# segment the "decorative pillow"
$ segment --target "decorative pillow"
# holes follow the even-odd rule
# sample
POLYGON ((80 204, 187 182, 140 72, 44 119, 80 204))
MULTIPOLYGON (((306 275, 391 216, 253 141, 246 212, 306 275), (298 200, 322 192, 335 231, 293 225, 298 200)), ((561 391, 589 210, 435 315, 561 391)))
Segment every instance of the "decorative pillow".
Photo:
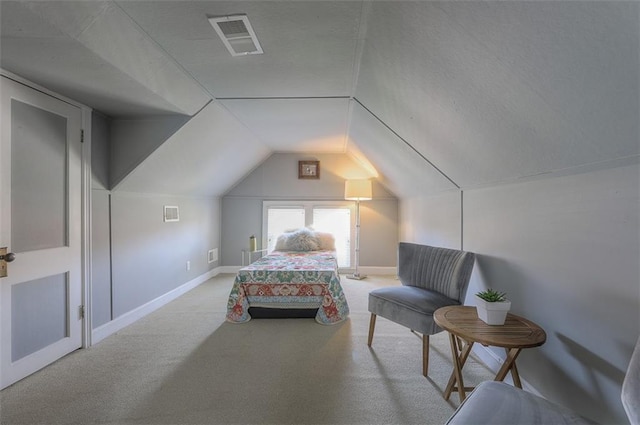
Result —
POLYGON ((335 251, 335 238, 332 233, 320 232, 315 232, 315 235, 319 242, 319 250, 328 250, 335 251))
POLYGON ((287 239, 287 246, 289 250, 298 251, 309 251, 318 250, 320 245, 318 240, 314 234, 314 233, 307 229, 301 229, 288 235, 287 239))
POLYGON ((279 251, 286 251, 289 249, 288 246, 288 241, 290 233, 283 233, 277 237, 276 243, 274 249, 274 250, 279 251))

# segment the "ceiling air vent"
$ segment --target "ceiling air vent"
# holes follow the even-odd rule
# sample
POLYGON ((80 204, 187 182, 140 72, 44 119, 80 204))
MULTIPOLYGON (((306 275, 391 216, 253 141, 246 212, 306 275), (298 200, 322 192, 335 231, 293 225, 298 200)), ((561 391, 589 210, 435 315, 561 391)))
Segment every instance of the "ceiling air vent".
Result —
POLYGON ((256 54, 262 54, 263 51, 257 38, 246 15, 234 15, 230 16, 218 17, 209 18, 209 21, 229 51, 233 56, 240 56, 256 54))

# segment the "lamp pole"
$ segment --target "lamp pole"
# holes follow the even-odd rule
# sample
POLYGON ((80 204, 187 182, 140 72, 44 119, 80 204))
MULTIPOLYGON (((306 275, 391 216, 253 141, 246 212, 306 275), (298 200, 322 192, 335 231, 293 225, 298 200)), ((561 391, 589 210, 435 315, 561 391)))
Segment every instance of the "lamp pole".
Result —
POLYGON ((355 251, 355 270, 353 274, 346 276, 347 278, 357 280, 361 280, 367 277, 360 274, 358 269, 359 267, 359 255, 360 247, 359 249, 360 241, 360 214, 359 207, 360 201, 358 198, 356 201, 356 220, 355 251))
POLYGON ((355 255, 355 273, 345 276, 350 279, 361 280, 367 277, 359 273, 360 229, 360 200, 372 200, 372 186, 370 180, 360 179, 362 180, 347 180, 345 183, 345 199, 350 200, 354 200, 356 203, 356 218, 355 241, 355 247, 354 251, 355 255))

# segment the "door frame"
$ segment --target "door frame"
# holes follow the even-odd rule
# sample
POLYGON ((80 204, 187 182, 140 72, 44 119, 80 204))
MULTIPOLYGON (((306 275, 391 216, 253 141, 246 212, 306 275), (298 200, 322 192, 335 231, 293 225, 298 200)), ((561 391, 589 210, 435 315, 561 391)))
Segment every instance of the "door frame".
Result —
POLYGON ((83 137, 81 145, 81 269, 81 297, 84 308, 84 317, 82 321, 82 348, 87 348, 92 345, 91 298, 91 261, 92 255, 91 246, 91 150, 92 108, 54 92, 44 87, 38 85, 20 76, 0 68, 0 75, 32 89, 77 107, 81 110, 81 128, 83 132, 83 137))

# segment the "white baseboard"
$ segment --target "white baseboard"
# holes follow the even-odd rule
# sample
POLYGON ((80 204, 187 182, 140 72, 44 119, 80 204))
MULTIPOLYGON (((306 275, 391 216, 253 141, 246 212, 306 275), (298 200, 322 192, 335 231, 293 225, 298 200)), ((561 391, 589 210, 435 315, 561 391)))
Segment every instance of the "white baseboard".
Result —
POLYGON ((91 343, 93 345, 142 318, 172 301, 211 278, 221 273, 222 267, 218 267, 191 280, 169 292, 135 309, 120 316, 105 324, 93 329, 91 336, 91 343))
MULTIPOLYGON (((504 359, 493 352, 487 347, 482 346, 478 344, 475 344, 472 350, 475 355, 490 369, 496 374, 504 362, 504 359)), ((523 389, 538 396, 543 397, 538 391, 521 377, 520 376, 523 389)), ((504 381, 513 385, 510 372, 508 373, 504 381)))
POLYGON ((360 266, 359 269, 360 273, 366 275, 389 275, 393 276, 397 275, 397 267, 388 267, 366 266, 364 267, 360 266))
POLYGON ((226 273, 237 274, 237 272, 243 267, 247 267, 245 266, 222 266, 218 268, 221 270, 220 273, 226 273))

